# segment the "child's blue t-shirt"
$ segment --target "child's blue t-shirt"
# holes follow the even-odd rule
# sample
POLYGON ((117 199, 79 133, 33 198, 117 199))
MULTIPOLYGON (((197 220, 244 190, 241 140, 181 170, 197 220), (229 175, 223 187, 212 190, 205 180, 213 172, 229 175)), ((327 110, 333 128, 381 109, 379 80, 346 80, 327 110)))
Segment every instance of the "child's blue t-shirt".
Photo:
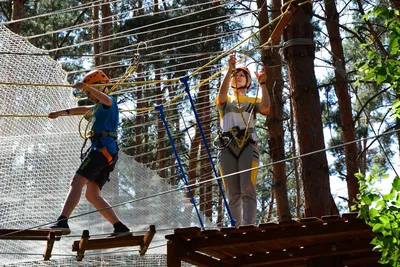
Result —
MULTIPOLYGON (((110 107, 100 103, 97 108, 97 106, 93 107, 95 113, 92 119, 92 130, 94 134, 98 134, 104 131, 116 132, 119 122, 119 112, 117 103, 115 98, 111 97, 112 101, 112 105, 110 107)), ((107 150, 110 154, 115 154, 118 152, 116 139, 112 137, 108 136, 100 139, 102 144, 107 150)), ((98 140, 92 140, 91 148, 95 150, 100 150, 101 146, 98 140)))

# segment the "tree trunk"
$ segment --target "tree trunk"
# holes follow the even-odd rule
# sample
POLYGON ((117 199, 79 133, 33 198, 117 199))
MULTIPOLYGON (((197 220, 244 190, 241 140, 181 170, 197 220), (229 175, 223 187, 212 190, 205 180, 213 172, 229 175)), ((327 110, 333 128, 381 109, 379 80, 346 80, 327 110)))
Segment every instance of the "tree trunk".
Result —
POLYGON ((296 212, 297 218, 301 218, 302 217, 301 212, 301 196, 300 179, 298 169, 298 162, 296 158, 295 158, 297 155, 296 142, 294 134, 294 123, 295 125, 294 118, 292 101, 290 101, 290 134, 291 138, 292 154, 293 160, 292 162, 294 170, 294 174, 296 183, 296 212))
MULTIPOLYGON (((26 1, 27 0, 13 0, 12 3, 12 10, 11 21, 19 20, 23 18, 23 15, 24 5, 26 1)), ((22 21, 18 21, 14 23, 12 23, 9 25, 9 29, 13 32, 17 34, 20 34, 22 29, 22 21)))
MULTIPOLYGON (((160 177, 166 178, 165 159, 165 142, 166 132, 165 127, 161 119, 159 117, 158 124, 158 143, 156 160, 158 163, 156 165, 159 172, 160 177)), ((157 84, 155 84, 156 88, 155 90, 156 98, 156 105, 158 105, 162 104, 162 98, 163 98, 162 94, 161 83, 157 84)), ((159 64, 155 64, 155 80, 161 80, 160 72, 160 68, 159 64)))
MULTIPOLYGON (((197 171, 197 167, 199 151, 200 142, 201 142, 200 138, 200 134, 196 126, 195 131, 195 137, 192 139, 190 148, 189 157, 189 164, 188 179, 188 183, 193 185, 196 181, 197 171)), ((187 198, 190 198, 189 192, 187 192, 186 195, 187 198)), ((191 187, 191 190, 193 190, 193 187, 191 187)))
MULTIPOLYGON (((143 132, 143 113, 144 112, 140 111, 136 113, 135 120, 135 142, 136 146, 135 151, 135 160, 138 162, 143 162, 141 154, 143 150, 142 146, 143 132)), ((139 86, 138 86, 136 91, 137 105, 137 109, 140 109, 139 110, 144 107, 144 104, 142 100, 143 96, 143 87, 139 86)), ((138 66, 137 72, 138 76, 137 81, 140 82, 144 82, 144 77, 143 79, 144 74, 142 71, 142 66, 140 63, 138 66)))
MULTIPOLYGON (((292 100, 300 151, 301 155, 323 149, 325 149, 318 88, 317 87, 313 63, 315 55, 313 40, 313 29, 311 24, 312 10, 311 4, 307 3, 303 5, 298 6, 287 27, 284 33, 284 38, 285 42, 290 41, 295 42, 301 37, 303 41, 301 45, 293 43, 284 50, 284 54, 288 64, 288 69, 292 100), (309 39, 310 45, 304 45, 304 40, 309 39)), ((302 170, 301 175, 303 183, 305 203, 305 216, 310 217, 319 217, 336 213, 337 209, 332 200, 332 196, 330 190, 328 165, 325 151, 306 156, 302 156, 300 160, 302 170)))
POLYGON ((325 0, 326 20, 326 24, 333 56, 333 65, 340 69, 339 71, 335 71, 336 84, 334 85, 339 107, 344 143, 353 142, 345 146, 345 154, 346 168, 347 172, 346 177, 347 185, 348 189, 349 209, 354 205, 354 201, 359 191, 357 179, 354 174, 358 172, 357 153, 357 147, 355 141, 355 128, 353 122, 351 99, 349 93, 347 79, 345 62, 341 37, 340 38, 339 23, 339 15, 337 11, 335 1, 325 0))
MULTIPOLYGON (((102 38, 105 39, 102 43, 102 52, 104 53, 111 50, 111 42, 110 38, 112 34, 111 23, 111 13, 110 4, 108 0, 104 0, 104 2, 102 6, 101 4, 102 22, 101 26, 102 30, 102 38)), ((106 64, 110 62, 110 58, 106 56, 102 56, 102 65, 106 64)), ((110 77, 111 73, 111 69, 103 69, 104 72, 110 77)))
POLYGON ((222 193, 219 189, 218 192, 218 197, 217 214, 217 227, 222 227, 223 225, 223 214, 222 193))
MULTIPOLYGON (((211 144, 211 131, 206 129, 211 129, 211 116, 209 107, 210 103, 210 88, 209 83, 204 83, 199 89, 196 106, 201 123, 202 127, 204 130, 205 137, 207 144, 211 144)), ((212 171, 210 159, 208 158, 208 154, 204 144, 202 144, 201 147, 200 157, 201 159, 200 177, 200 181, 204 181, 212 179, 212 171)), ((204 190, 203 201, 205 216, 211 219, 212 217, 212 182, 208 182, 210 183, 203 184, 204 190)), ((210 77, 207 71, 201 74, 200 80, 202 81, 210 77)))
POLYGON ((393 9, 400 10, 400 0, 391 0, 390 3, 390 4, 393 9))
MULTIPOLYGON (((262 55, 262 62, 264 63, 266 74, 268 78, 266 84, 271 101, 271 111, 266 120, 266 123, 268 127, 269 137, 270 156, 273 162, 284 160, 285 156, 285 148, 283 122, 283 102, 282 98, 283 82, 281 70, 281 67, 275 67, 271 68, 268 66, 281 66, 281 58, 277 49, 264 49, 262 55)), ((287 192, 286 164, 284 162, 272 165, 273 173, 273 186, 275 193, 276 202, 279 221, 286 221, 291 220, 291 216, 290 211, 287 192)), ((257 5, 261 10, 259 14, 259 22, 260 28, 268 23, 268 16, 267 9, 262 7, 266 2, 262 0, 257 0, 257 5)), ((280 0, 274 0, 272 3, 272 10, 276 10, 272 15, 272 19, 276 18, 279 14, 280 6, 281 8, 280 0)), ((270 32, 268 28, 260 32, 261 45, 267 42, 270 36, 270 32)), ((276 24, 271 27, 275 28, 276 24)))
MULTIPOLYGON (((92 39, 94 40, 98 40, 99 36, 99 28, 98 24, 99 20, 99 6, 96 4, 92 4, 92 17, 93 21, 92 32, 92 39)), ((93 46, 94 54, 97 55, 100 53, 100 43, 96 41, 93 44, 93 46)), ((101 58, 97 56, 95 56, 94 59, 94 66, 98 66, 101 65, 101 58)))
POLYGON ((271 221, 272 216, 273 212, 274 203, 275 199, 275 192, 273 189, 270 194, 270 201, 268 209, 268 211, 265 222, 267 222, 271 221))

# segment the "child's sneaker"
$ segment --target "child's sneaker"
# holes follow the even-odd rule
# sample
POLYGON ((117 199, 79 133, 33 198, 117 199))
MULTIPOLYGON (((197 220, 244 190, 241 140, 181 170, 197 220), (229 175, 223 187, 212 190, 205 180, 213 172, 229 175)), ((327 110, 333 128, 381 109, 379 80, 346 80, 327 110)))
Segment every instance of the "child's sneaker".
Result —
POLYGON ((43 226, 38 229, 45 230, 52 230, 61 231, 62 235, 67 235, 71 233, 71 231, 68 224, 65 220, 61 221, 60 221, 43 226))
POLYGON ((125 236, 132 235, 132 231, 131 233, 129 228, 128 228, 124 225, 120 227, 117 228, 119 229, 114 229, 114 232, 108 237, 121 237, 125 236))

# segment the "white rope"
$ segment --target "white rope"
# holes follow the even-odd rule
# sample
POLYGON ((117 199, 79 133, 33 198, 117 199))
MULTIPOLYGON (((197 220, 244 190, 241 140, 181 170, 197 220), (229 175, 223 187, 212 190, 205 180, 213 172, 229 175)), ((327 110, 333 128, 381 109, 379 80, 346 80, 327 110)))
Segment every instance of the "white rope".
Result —
MULTIPOLYGON (((180 16, 174 17, 173 18, 158 22, 146 25, 136 28, 116 33, 112 38, 108 36, 90 40, 91 41, 86 41, 72 45, 54 49, 48 50, 49 52, 53 52, 69 48, 72 48, 77 46, 88 45, 92 45, 95 43, 111 40, 116 40, 122 38, 126 38, 127 34, 127 33, 137 31, 137 30, 156 25, 161 24, 162 24, 168 21, 172 21, 183 17, 190 16, 191 16, 198 13, 204 12, 211 9, 205 9, 199 11, 180 16), (123 35, 119 37, 118 38, 119 35, 123 35)), ((147 14, 143 16, 149 16, 151 15, 147 14)), ((200 5, 205 5, 203 4, 197 4, 200 5)), ((211 8, 212 9, 217 7, 215 7, 211 8)))

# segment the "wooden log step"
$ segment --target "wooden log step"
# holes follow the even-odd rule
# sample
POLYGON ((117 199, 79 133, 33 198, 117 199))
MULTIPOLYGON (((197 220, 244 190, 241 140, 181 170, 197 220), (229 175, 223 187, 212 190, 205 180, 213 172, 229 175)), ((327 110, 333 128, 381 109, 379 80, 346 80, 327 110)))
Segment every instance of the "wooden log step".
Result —
POLYGON ((49 260, 51 257, 51 255, 54 244, 55 241, 59 241, 61 239, 62 231, 56 230, 47 230, 41 229, 35 230, 7 229, 0 229, 0 239, 7 240, 21 240, 42 241, 46 241, 46 245, 43 256, 45 261, 49 260))
POLYGON ((138 236, 131 235, 110 237, 98 238, 90 239, 89 231, 84 229, 80 240, 75 240, 72 245, 72 251, 77 253, 76 260, 81 262, 84 257, 85 251, 90 250, 95 250, 117 248, 135 246, 140 246, 139 253, 142 257, 145 254, 156 232, 154 225, 150 225, 148 230, 145 235, 136 235, 138 236))

